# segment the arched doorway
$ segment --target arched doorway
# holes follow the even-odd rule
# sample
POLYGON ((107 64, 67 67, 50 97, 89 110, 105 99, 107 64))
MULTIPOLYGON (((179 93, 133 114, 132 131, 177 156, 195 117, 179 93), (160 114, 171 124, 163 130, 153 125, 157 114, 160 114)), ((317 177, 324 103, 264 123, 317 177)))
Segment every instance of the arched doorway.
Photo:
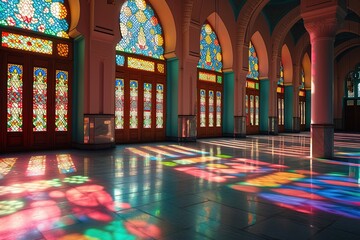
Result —
POLYGON ((344 97, 345 128, 347 131, 360 132, 360 123, 359 125, 360 119, 360 64, 358 64, 353 71, 349 72, 346 78, 345 83, 345 99, 344 97))
POLYGON ((72 40, 68 36, 70 17, 69 7, 66 1, 60 0, 55 2, 49 1, 34 0, 17 2, 9 1, 0 3, 1 12, 0 16, 1 46, 0 57, 2 66, 0 70, 1 78, 0 92, 2 97, 0 101, 1 110, 0 117, 0 149, 7 151, 45 149, 69 146, 71 142, 71 97, 73 46, 72 40))
POLYGON ((201 28, 200 45, 200 59, 198 65, 198 79, 197 83, 198 95, 198 105, 199 113, 197 119, 197 133, 198 137, 208 137, 221 136, 222 132, 222 105, 223 91, 222 56, 221 45, 215 32, 209 23, 205 23, 201 28))
POLYGON ((157 16, 149 3, 142 1, 129 0, 122 5, 120 13, 120 29, 122 37, 121 41, 116 45, 116 68, 115 91, 115 135, 117 143, 151 141, 159 141, 165 139, 165 120, 166 114, 165 110, 166 82, 166 63, 164 57, 164 40, 162 28, 157 16))

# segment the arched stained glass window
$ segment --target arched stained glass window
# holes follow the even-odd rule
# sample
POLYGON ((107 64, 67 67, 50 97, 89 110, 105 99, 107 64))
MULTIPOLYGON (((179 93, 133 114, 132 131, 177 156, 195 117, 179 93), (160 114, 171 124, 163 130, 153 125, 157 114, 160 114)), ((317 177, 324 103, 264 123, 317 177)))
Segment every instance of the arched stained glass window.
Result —
POLYGON ((222 54, 221 47, 218 40, 216 33, 213 30, 210 24, 207 23, 202 26, 200 38, 200 59, 198 64, 198 68, 210 70, 220 72, 222 72, 222 54))
POLYGON ((301 78, 300 89, 305 89, 305 74, 303 68, 301 71, 301 78))
POLYGON ((250 40, 249 47, 249 74, 248 72, 247 78, 254 79, 258 80, 259 75, 258 68, 258 59, 256 51, 251 41, 250 40))
POLYGON ((0 3, 0 25, 9 26, 40 32, 50 35, 59 37, 68 38, 68 31, 69 27, 67 19, 68 17, 68 11, 63 0, 2 0, 0 3))
POLYGON ((280 62, 280 77, 278 81, 278 85, 284 85, 284 70, 283 65, 281 60, 280 62))
POLYGON ((122 5, 120 13, 120 29, 122 37, 121 41, 116 45, 116 50, 119 51, 147 56, 158 59, 164 59, 163 52, 164 54, 164 40, 162 34, 162 29, 156 16, 153 10, 145 0, 128 0, 122 5))

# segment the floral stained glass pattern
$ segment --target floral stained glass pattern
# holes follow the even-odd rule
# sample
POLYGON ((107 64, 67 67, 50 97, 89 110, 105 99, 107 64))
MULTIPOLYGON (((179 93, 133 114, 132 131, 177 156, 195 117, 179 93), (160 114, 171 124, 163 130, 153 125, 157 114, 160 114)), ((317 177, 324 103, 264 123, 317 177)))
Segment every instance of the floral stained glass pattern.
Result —
POLYGON ((60 43, 56 45, 57 47, 57 51, 59 56, 64 57, 68 57, 69 53, 69 46, 68 44, 64 44, 60 43))
POLYGON ((55 131, 67 131, 68 129, 68 72, 66 71, 60 70, 56 70, 56 77, 55 98, 55 131))
POLYGON ((121 41, 116 45, 116 50, 152 57, 158 59, 164 59, 163 55, 164 51, 164 40, 162 34, 162 29, 158 20, 153 10, 149 4, 147 4, 145 0, 128 0, 122 5, 120 13, 120 29, 122 37, 121 41))
POLYGON ((163 128, 164 120, 164 85, 162 84, 157 84, 156 91, 156 128, 163 128))
POLYGON ((134 80, 131 80, 130 83, 130 129, 134 129, 138 128, 138 82, 134 80))
POLYGON ((58 37, 69 38, 68 33, 69 25, 66 18, 68 14, 68 12, 64 4, 64 0, 2 0, 0 3, 0 25, 9 26, 35 31, 58 37))
POLYGON ((207 23, 202 26, 200 38, 200 59, 198 64, 198 68, 210 70, 220 72, 222 71, 222 51, 216 34, 213 30, 210 24, 207 23))
POLYGON ((124 79, 116 79, 115 84, 115 128, 118 129, 124 129, 124 79))
POLYGON ((48 40, 27 36, 11 33, 6 32, 2 32, 2 46, 8 48, 21 50, 51 55, 52 54, 52 50, 53 42, 50 40, 48 40))
POLYGON ((136 58, 130 57, 128 57, 128 67, 130 68, 147 71, 154 72, 155 70, 155 63, 151 61, 148 61, 136 58))
POLYGON ((255 98, 255 125, 258 126, 259 124, 259 96, 256 95, 255 98))
POLYGON ((254 125, 254 118, 255 114, 254 107, 254 96, 252 95, 250 95, 250 125, 254 125))
POLYGON ((214 91, 210 90, 209 93, 209 108, 208 125, 209 127, 213 127, 214 125, 214 91))
POLYGON ((151 124, 152 124, 151 120, 152 102, 152 84, 148 83, 144 83, 144 110, 143 115, 144 113, 143 126, 145 128, 151 128, 151 124))
POLYGON ((282 62, 280 60, 280 77, 278 81, 278 85, 284 85, 284 70, 282 62))
POLYGON ((33 130, 34 132, 45 131, 47 130, 47 69, 43 68, 36 67, 34 68, 33 81, 33 130))
POLYGON ((119 66, 124 66, 125 62, 125 57, 122 55, 117 54, 116 57, 116 65, 119 66))
POLYGON ((301 71, 301 80, 300 89, 305 89, 305 74, 303 68, 301 71))
POLYGON ((222 100, 221 93, 222 92, 218 91, 216 93, 216 127, 221 127, 221 113, 222 111, 221 106, 222 108, 221 103, 222 105, 221 100, 222 100))
POLYGON ((258 80, 259 79, 258 64, 258 59, 256 51, 251 41, 249 44, 249 73, 247 74, 247 78, 258 80))
POLYGON ((204 89, 200 89, 200 127, 206 127, 206 91, 204 89))
POLYGON ((199 72, 199 80, 211 82, 216 82, 216 75, 214 74, 203 72, 199 72))
POLYGON ((7 89, 7 132, 22 132, 23 122, 23 66, 14 64, 8 64, 7 89))

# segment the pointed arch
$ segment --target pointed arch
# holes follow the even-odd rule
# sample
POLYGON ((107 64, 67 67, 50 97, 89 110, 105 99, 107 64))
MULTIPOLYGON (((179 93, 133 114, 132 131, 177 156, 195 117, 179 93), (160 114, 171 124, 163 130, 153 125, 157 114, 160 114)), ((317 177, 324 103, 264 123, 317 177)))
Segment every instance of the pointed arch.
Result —
POLYGON ((292 85, 293 69, 293 63, 292 59, 291 54, 287 45, 285 43, 282 48, 281 57, 283 65, 284 71, 284 84, 287 85, 292 85))
POLYGON ((304 70, 305 80, 305 89, 310 89, 311 87, 311 63, 309 55, 306 53, 305 52, 302 62, 302 66, 304 70))
POLYGON ((251 41, 254 46, 256 50, 259 61, 259 78, 267 77, 268 75, 269 64, 267 51, 265 42, 259 31, 256 31, 251 38, 251 41))

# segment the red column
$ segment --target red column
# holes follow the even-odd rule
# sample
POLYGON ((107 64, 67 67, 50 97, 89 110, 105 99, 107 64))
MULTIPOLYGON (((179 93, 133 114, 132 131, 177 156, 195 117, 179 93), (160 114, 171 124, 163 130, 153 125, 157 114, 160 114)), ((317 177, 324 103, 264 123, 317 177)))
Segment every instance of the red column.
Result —
POLYGON ((334 149, 334 137, 333 114, 333 97, 334 75, 334 44, 336 31, 340 23, 343 19, 345 15, 345 11, 340 7, 336 1, 325 2, 317 0, 313 1, 303 0, 301 4, 302 14, 306 28, 310 35, 311 47, 311 157, 333 158, 334 149))

